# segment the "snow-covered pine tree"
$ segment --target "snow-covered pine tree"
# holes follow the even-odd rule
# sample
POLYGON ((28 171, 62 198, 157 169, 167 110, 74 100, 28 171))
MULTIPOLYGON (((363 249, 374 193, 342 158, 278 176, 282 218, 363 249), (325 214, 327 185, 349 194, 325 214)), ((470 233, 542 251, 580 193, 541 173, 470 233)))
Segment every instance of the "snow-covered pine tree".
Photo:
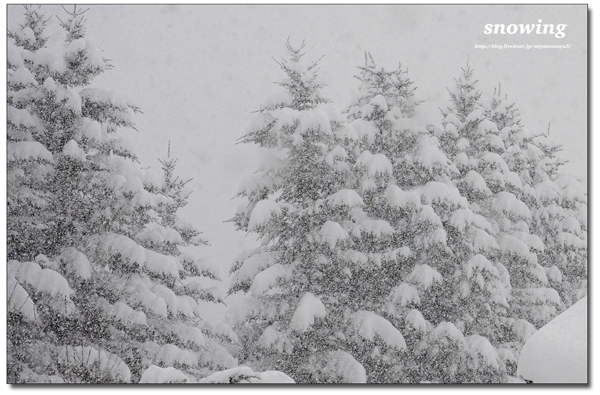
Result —
POLYGON ((42 48, 48 38, 43 34, 47 20, 35 9, 28 5, 22 29, 17 32, 8 32, 9 41, 8 52, 7 139, 8 147, 7 170, 7 254, 9 259, 34 259, 28 250, 32 244, 48 238, 48 229, 47 220, 43 215, 43 209, 48 203, 47 194, 43 187, 46 175, 51 170, 52 154, 42 145, 36 141, 33 136, 39 134, 41 121, 27 111, 28 102, 32 102, 37 83, 33 76, 25 66, 23 59, 16 53, 14 45, 18 45, 27 51, 32 53, 42 48), (27 92, 28 98, 23 97, 19 92, 27 92))
POLYGON ((454 180, 462 195, 466 197, 473 215, 469 214, 469 218, 477 218, 486 231, 473 239, 474 245, 485 246, 484 251, 463 263, 456 274, 455 302, 458 306, 458 327, 473 344, 478 344, 488 357, 488 369, 480 375, 481 369, 475 371, 475 381, 506 380, 505 372, 514 375, 520 347, 535 328, 532 324, 540 325, 533 315, 542 314, 548 320, 563 306, 559 295, 549 282, 544 268, 538 262, 545 249, 544 242, 533 229, 535 214, 529 198, 531 188, 518 170, 518 166, 508 166, 512 160, 506 153, 510 128, 507 123, 514 122, 516 131, 521 129, 511 108, 504 106, 505 114, 492 111, 482 104, 481 95, 476 89, 472 71, 468 66, 456 82, 456 89, 450 92, 452 105, 443 114, 443 129, 439 136, 442 149, 455 164, 459 172, 454 180))
MULTIPOLYGON (((178 218, 177 211, 187 205, 187 200, 192 191, 186 190, 186 186, 192 179, 182 180, 175 173, 177 159, 170 158, 170 143, 169 141, 168 155, 167 159, 159 159, 163 173, 163 178, 161 186, 152 191, 170 198, 169 202, 161 203, 156 210, 159 219, 154 223, 158 226, 175 230, 180 237, 175 236, 172 238, 160 238, 156 241, 151 238, 146 240, 143 235, 138 235, 138 240, 143 240, 148 243, 147 247, 159 250, 158 252, 171 255, 179 255, 179 246, 197 246, 202 244, 206 245, 208 243, 200 237, 200 232, 189 223, 178 218), (167 243, 162 243, 163 239, 167 243)), ((215 275, 207 272, 208 277, 215 275)), ((196 269, 191 268, 192 271, 196 269)))
MULTIPOLYGON (((176 212, 187 196, 180 193, 181 185, 166 175, 166 180, 148 171, 144 171, 133 161, 135 157, 125 140, 114 135, 122 127, 133 128, 132 115, 138 108, 124 95, 87 86, 94 77, 109 68, 98 47, 85 37, 83 12, 75 7, 56 34, 45 34, 46 20, 38 8, 26 7, 24 25, 8 34, 8 64, 9 257, 8 268, 8 382, 80 382, 195 381, 217 369, 234 367, 237 363, 218 343, 207 338, 198 326, 203 314, 197 300, 218 298, 214 273, 193 255, 178 252, 178 247, 194 241, 198 231, 176 219, 176 212)), ((210 335, 236 338, 227 326, 207 329, 210 335)))
MULTIPOLYGON (((543 268, 550 287, 558 291, 565 306, 568 307, 581 298, 585 293, 587 282, 587 209, 583 183, 574 175, 564 171, 564 163, 558 155, 562 147, 551 140, 549 136, 524 127, 521 123, 515 104, 509 102, 506 96, 502 99, 500 86, 487 103, 487 116, 497 125, 506 148, 502 155, 511 170, 518 174, 523 186, 522 199, 532 213, 530 232, 540 238, 545 248, 537 253, 539 263, 543 268)), ((556 310, 540 308, 539 303, 535 301, 528 306, 522 306, 520 313, 539 328, 556 314, 556 310)), ((539 299, 540 295, 527 295, 528 299, 539 299)))
MULTIPOLYGON (((107 181, 106 163, 98 159, 118 148, 116 141, 106 140, 106 147, 98 144, 103 138, 100 124, 84 117, 83 92, 74 91, 84 69, 90 77, 106 69, 107 65, 96 47, 81 37, 57 37, 45 33, 48 20, 43 16, 41 8, 26 6, 24 24, 9 33, 8 48, 8 229, 9 286, 8 375, 10 382, 33 381, 61 381, 59 358, 77 355, 74 345, 89 355, 84 363, 105 365, 111 355, 91 348, 83 348, 78 344, 66 345, 65 339, 69 337, 70 325, 79 318, 73 299, 74 291, 66 278, 88 279, 90 275, 86 260, 75 254, 73 261, 61 270, 46 256, 56 256, 86 235, 103 227, 102 209, 107 207, 107 200, 100 197, 108 190, 101 185, 107 181), (65 344, 64 349, 55 348, 59 344, 65 344), (89 179, 97 180, 95 186, 89 179)), ((113 358, 111 375, 114 380, 128 380, 129 374, 119 358, 113 358)), ((127 124, 130 107, 126 104, 114 109, 114 118, 127 124)), ((99 368, 97 380, 103 380, 102 373, 99 368)), ((87 327, 93 330, 95 319, 87 327)), ((64 24, 68 36, 70 27, 64 24)))
POLYGON ((177 259, 178 277, 162 283, 163 287, 154 284, 154 293, 161 294, 167 303, 169 314, 159 325, 163 334, 156 333, 139 347, 147 353, 141 382, 157 382, 178 376, 182 379, 187 377, 187 382, 193 382, 218 370, 232 368, 238 364, 222 344, 226 342, 238 343, 237 336, 225 322, 214 325, 202 317, 207 311, 203 304, 223 303, 223 287, 217 271, 200 257, 197 250, 192 247, 208 243, 200 237, 200 232, 190 223, 180 218, 177 212, 186 205, 191 192, 185 187, 191 179, 183 180, 175 175, 177 160, 170 157, 170 142, 168 159, 159 160, 162 166, 163 175, 160 184, 149 187, 152 192, 165 196, 168 200, 159 204, 153 211, 152 219, 135 238, 136 242, 148 250, 177 259), (186 352, 192 356, 191 363, 183 363, 186 358, 181 359, 186 352), (176 310, 182 307, 189 310, 182 301, 186 302, 192 311, 176 310), (171 362, 166 362, 163 358, 176 358, 171 362), (166 356, 170 351, 175 353, 173 357, 166 356))
POLYGON ((394 324, 405 335, 407 347, 404 353, 393 358, 381 352, 381 347, 365 340, 365 346, 370 345, 369 352, 356 356, 366 369, 369 382, 419 382, 414 348, 421 337, 431 326, 416 308, 427 304, 420 299, 442 291, 438 262, 427 257, 446 255, 445 236, 441 222, 432 209, 430 192, 437 186, 442 187, 449 185, 448 166, 447 160, 437 147, 437 140, 429 135, 425 124, 414 117, 417 103, 414 99, 412 83, 400 66, 392 71, 376 66, 370 54, 366 54, 365 65, 357 77, 361 83, 356 102, 348 109, 349 130, 354 130, 358 139, 348 141, 344 147, 351 155, 349 161, 353 166, 356 181, 353 187, 364 203, 359 222, 359 236, 354 240, 352 261, 361 262, 360 269, 352 273, 366 285, 360 294, 361 306, 394 324))
MULTIPOLYGON (((290 60, 279 63, 287 78, 279 84, 285 91, 264 105, 242 141, 256 143, 266 150, 259 174, 243 184, 239 195, 248 198, 248 204, 233 218, 239 230, 258 232, 262 247, 241 256, 231 270, 234 275, 230 292, 244 291, 247 297, 243 305, 244 314, 235 327, 245 347, 243 361, 251 366, 280 370, 288 374, 297 382, 363 382, 367 380, 365 368, 357 359, 366 354, 398 355, 405 346, 403 337, 387 320, 373 312, 372 298, 364 299, 362 295, 369 293, 367 272, 360 267, 372 267, 377 260, 351 248, 363 233, 376 239, 389 237, 385 224, 368 219, 361 208, 364 204, 354 188, 357 181, 349 163, 353 154, 342 147, 346 142, 359 140, 357 132, 346 124, 342 116, 320 96, 316 62, 305 62, 301 49, 295 49, 288 44, 291 55, 290 60)), ((387 162, 365 155, 364 163, 378 177, 385 177, 389 170, 387 162)))
MULTIPOLYGON (((462 264, 468 268, 469 277, 474 281, 485 258, 477 254, 484 249, 481 242, 475 243, 474 239, 489 238, 490 225, 475 215, 453 182, 458 170, 440 149, 439 137, 442 128, 435 125, 438 121, 414 100, 410 83, 400 68, 391 72, 376 68, 370 56, 359 78, 362 82, 358 102, 350 108, 351 124, 358 130, 370 130, 369 138, 362 137, 358 150, 385 156, 390 161, 392 170, 386 183, 363 182, 358 191, 365 202, 364 210, 371 218, 390 223, 394 235, 389 244, 374 244, 368 241, 359 247, 372 256, 375 248, 388 248, 387 257, 391 251, 402 252, 391 259, 384 259, 378 273, 371 276, 373 283, 371 287, 385 293, 384 304, 379 297, 378 311, 392 322, 406 337, 407 349, 394 373, 392 381, 418 382, 425 381, 450 382, 475 381, 474 371, 484 371, 488 360, 476 357, 487 344, 485 339, 466 338, 456 326, 464 327, 461 316, 456 311, 455 287, 458 273, 456 268, 462 264)), ((495 359, 490 362, 492 366, 497 366, 495 359)))

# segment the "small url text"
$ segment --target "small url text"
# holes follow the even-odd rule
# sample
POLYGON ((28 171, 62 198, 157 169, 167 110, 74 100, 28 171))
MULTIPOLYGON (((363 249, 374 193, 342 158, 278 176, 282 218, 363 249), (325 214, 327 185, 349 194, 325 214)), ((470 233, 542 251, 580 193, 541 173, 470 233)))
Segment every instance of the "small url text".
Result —
POLYGON ((571 44, 475 44, 475 49, 570 49, 571 44))

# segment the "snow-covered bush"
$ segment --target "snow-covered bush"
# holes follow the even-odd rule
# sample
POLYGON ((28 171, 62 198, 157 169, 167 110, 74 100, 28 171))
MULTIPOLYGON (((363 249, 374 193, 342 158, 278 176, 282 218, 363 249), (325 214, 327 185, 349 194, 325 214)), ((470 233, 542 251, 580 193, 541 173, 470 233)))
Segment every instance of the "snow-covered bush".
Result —
POLYGON ((282 384, 293 384, 294 382, 291 378, 283 373, 277 371, 255 372, 247 366, 242 366, 215 373, 200 380, 200 383, 219 384, 231 384, 254 383, 267 384, 271 383, 282 384))

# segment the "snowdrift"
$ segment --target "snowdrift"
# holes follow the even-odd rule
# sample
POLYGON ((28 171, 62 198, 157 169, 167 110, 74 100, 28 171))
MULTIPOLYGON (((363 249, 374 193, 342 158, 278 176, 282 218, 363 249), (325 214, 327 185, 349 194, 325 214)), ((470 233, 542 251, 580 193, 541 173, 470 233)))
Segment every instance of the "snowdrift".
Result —
POLYGON ((531 380, 535 383, 587 383, 587 296, 586 296, 533 334, 525 344, 521 353, 518 365, 517 374, 527 380, 531 380))

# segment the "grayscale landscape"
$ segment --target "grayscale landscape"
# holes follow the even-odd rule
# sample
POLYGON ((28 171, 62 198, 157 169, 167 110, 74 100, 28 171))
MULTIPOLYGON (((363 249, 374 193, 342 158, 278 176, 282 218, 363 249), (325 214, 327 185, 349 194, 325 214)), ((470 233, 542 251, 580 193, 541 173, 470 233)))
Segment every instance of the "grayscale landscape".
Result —
POLYGON ((588 183, 587 6, 455 5, 82 5, 7 6, 7 383, 41 383, 214 383, 386 383, 390 384, 449 383, 587 383, 588 183))

